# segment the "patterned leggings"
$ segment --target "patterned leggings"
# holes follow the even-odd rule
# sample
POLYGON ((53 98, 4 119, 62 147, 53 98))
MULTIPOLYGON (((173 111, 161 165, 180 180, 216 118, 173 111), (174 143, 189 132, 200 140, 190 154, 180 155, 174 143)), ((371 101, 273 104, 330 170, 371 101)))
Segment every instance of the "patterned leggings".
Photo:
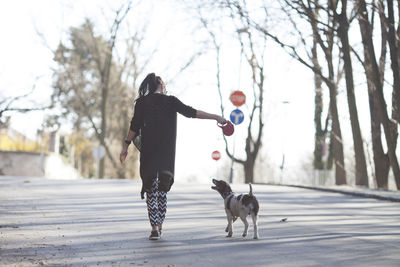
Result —
POLYGON ((158 191, 158 178, 154 180, 152 187, 152 193, 146 193, 147 198, 146 199, 148 214, 151 226, 155 226, 160 225, 162 224, 165 218, 167 206, 167 192, 164 192, 158 191))

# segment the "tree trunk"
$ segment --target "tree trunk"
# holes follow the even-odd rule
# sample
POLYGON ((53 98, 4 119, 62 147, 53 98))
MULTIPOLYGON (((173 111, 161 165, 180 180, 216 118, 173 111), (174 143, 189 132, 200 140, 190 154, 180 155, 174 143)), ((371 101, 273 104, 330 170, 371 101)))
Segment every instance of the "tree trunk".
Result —
POLYGON ((395 139, 396 137, 393 131, 392 124, 388 117, 387 108, 383 92, 383 85, 381 81, 379 69, 376 59, 373 42, 371 25, 368 19, 368 14, 366 8, 366 4, 364 0, 358 0, 357 3, 359 8, 358 19, 360 27, 363 46, 364 46, 365 62, 367 70, 367 74, 373 75, 369 77, 375 85, 378 108, 380 118, 383 125, 390 163, 396 182, 397 188, 400 189, 400 168, 395 150, 395 139))
POLYGON ((255 182, 254 181, 254 172, 255 158, 250 157, 252 158, 247 158, 247 160, 244 165, 245 185, 246 184, 255 182))
MULTIPOLYGON (((100 137, 100 141, 103 145, 105 143, 105 139, 106 127, 107 123, 106 122, 106 108, 107 92, 107 88, 104 87, 106 86, 102 86, 102 90, 101 109, 101 125, 100 129, 101 129, 100 137)), ((105 161, 105 157, 104 156, 101 160, 100 158, 99 171, 99 178, 104 178, 105 161)))
POLYGON ((344 64, 346 84, 348 104, 349 108, 350 117, 353 139, 355 156, 356 168, 356 185, 368 186, 368 175, 366 161, 360 127, 359 123, 357 107, 354 92, 354 85, 352 64, 350 54, 350 47, 348 37, 348 31, 349 25, 346 12, 347 4, 347 0, 342 0, 342 11, 338 18, 339 24, 338 33, 341 41, 344 64))
MULTIPOLYGON (((335 182, 337 185, 346 184, 346 174, 344 160, 344 155, 342 137, 337 104, 337 81, 335 84, 335 74, 333 60, 333 49, 335 42, 335 31, 336 19, 333 13, 329 12, 328 15, 328 20, 327 24, 331 27, 323 34, 326 36, 326 42, 322 41, 320 33, 318 29, 318 22, 315 17, 316 15, 312 10, 303 3, 302 4, 303 9, 308 15, 309 20, 310 18, 314 38, 317 37, 320 48, 324 51, 325 58, 328 66, 328 77, 325 81, 329 89, 330 105, 330 111, 332 119, 332 134, 331 138, 334 162, 335 164, 335 182)), ((330 0, 328 4, 328 9, 335 11, 338 3, 330 0)))
POLYGON ((334 155, 333 153, 334 151, 333 146, 334 142, 333 141, 334 135, 332 130, 331 129, 329 138, 330 140, 328 152, 328 156, 326 164, 326 169, 331 170, 332 170, 333 166, 334 159, 334 155))
POLYGON ((331 85, 330 92, 330 97, 331 105, 330 103, 332 118, 332 138, 331 138, 335 168, 335 184, 338 185, 347 184, 346 178, 346 174, 344 162, 344 155, 341 130, 338 114, 336 99, 336 87, 331 85))
MULTIPOLYGON (((107 73, 107 72, 102 72, 101 75, 102 82, 101 85, 101 103, 100 110, 101 114, 100 139, 101 144, 106 144, 105 140, 106 136, 105 137, 107 126, 107 116, 106 118, 107 110, 107 105, 108 89, 108 77, 104 77, 105 73, 107 73)), ((99 171, 99 178, 104 178, 105 161, 105 157, 104 157, 100 160, 99 171)), ((108 74, 109 76, 109 71, 108 69, 108 74)))
POLYGON ((346 173, 345 169, 344 156, 343 144, 340 124, 337 103, 337 84, 333 82, 335 74, 333 66, 332 51, 333 45, 333 38, 331 38, 328 50, 325 50, 325 57, 327 61, 328 67, 329 78, 329 82, 326 83, 329 89, 330 106, 330 110, 332 121, 332 133, 331 138, 333 154, 334 161, 335 167, 335 185, 347 184, 346 173))
MULTIPOLYGON (((102 144, 106 144, 105 139, 106 141, 107 121, 107 102, 109 87, 110 73, 112 65, 112 56, 115 38, 115 34, 111 39, 113 40, 111 45, 110 43, 107 51, 104 66, 100 74, 101 76, 101 110, 100 108, 101 114, 101 126, 100 141, 102 144)), ((105 156, 100 160, 99 173, 99 178, 104 178, 105 156)))
POLYGON ((377 109, 377 102, 375 94, 374 86, 372 82, 368 82, 368 88, 369 102, 371 122, 372 147, 374 160, 376 181, 378 188, 384 189, 388 189, 388 177, 390 168, 390 164, 389 160, 388 155, 384 153, 382 144, 381 131, 381 123, 378 110, 377 109))
MULTIPOLYGON (((400 50, 399 37, 400 25, 398 28, 396 33, 395 29, 394 12, 393 4, 393 0, 388 0, 388 36, 388 40, 390 51, 391 65, 393 77, 392 107, 392 112, 391 116, 394 123, 391 123, 392 134, 393 138, 393 150, 396 151, 398 136, 398 124, 400 124, 400 77, 399 60, 400 50)), ((395 177, 397 186, 400 182, 399 180, 395 177)), ((400 6, 398 6, 398 7, 400 11, 400 6)))
MULTIPOLYGON (((372 77, 372 73, 369 73, 366 78, 367 82, 370 112, 371 123, 371 127, 372 145, 374 162, 375 174, 376 183, 378 188, 384 189, 388 189, 388 177, 390 168, 390 164, 388 155, 384 152, 382 142, 381 125, 381 121, 379 115, 375 86, 374 83, 367 77, 372 77)), ((381 29, 381 53, 380 57, 379 64, 381 83, 383 83, 385 71, 387 37, 386 26, 386 18, 384 14, 384 8, 382 0, 379 0, 378 4, 379 10, 380 21, 381 29)), ((369 68, 365 68, 366 75, 369 68)))
MULTIPOLYGON (((322 115, 323 107, 322 80, 320 75, 315 72, 314 73, 315 99, 315 110, 314 114, 315 132, 315 137, 314 160, 314 169, 320 170, 324 170, 323 153, 323 148, 325 141, 325 134, 322 128, 322 115)), ((318 61, 317 46, 317 42, 315 36, 314 38, 312 53, 312 61, 315 68, 321 71, 321 68, 318 61)))
POLYGON ((399 47, 398 42, 396 42, 396 38, 397 38, 395 29, 394 24, 394 17, 393 0, 387 0, 388 8, 388 40, 390 51, 391 65, 393 77, 392 111, 394 116, 392 116, 397 122, 398 125, 400 122, 400 76, 398 51, 399 47))

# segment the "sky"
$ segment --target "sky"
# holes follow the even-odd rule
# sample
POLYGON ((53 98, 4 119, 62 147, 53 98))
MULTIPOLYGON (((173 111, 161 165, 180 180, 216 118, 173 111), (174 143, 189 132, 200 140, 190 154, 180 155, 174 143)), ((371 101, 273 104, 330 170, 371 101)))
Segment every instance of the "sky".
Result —
MULTIPOLYGON (((95 21, 98 31, 106 32, 112 18, 110 9, 118 7, 121 1, 91 0, 74 1, 70 0, 14 0, 0 3, 0 31, 3 36, 0 46, 0 94, 7 96, 24 95, 36 82, 36 89, 29 100, 39 105, 46 104, 52 91, 51 84, 51 69, 54 65, 51 52, 65 36, 70 26, 79 26, 87 16, 95 21), (39 31, 43 38, 38 37, 39 31)), ((314 143, 314 97, 313 76, 311 72, 292 59, 273 43, 268 41, 265 59, 265 71, 266 79, 263 145, 260 156, 262 163, 257 167, 263 169, 255 180, 261 181, 294 183, 309 179, 314 143), (280 169, 283 153, 285 157, 285 168, 283 173, 280 169)), ((204 34, 198 28, 198 24, 175 1, 169 0, 161 1, 149 0, 128 15, 129 26, 147 25, 146 43, 149 50, 156 44, 160 46, 156 58, 148 67, 144 73, 155 72, 162 77, 171 76, 195 51, 205 39, 204 34)), ((192 181, 209 182, 211 177, 224 178, 229 172, 230 161, 224 152, 225 148, 221 133, 215 122, 185 118, 180 116, 178 120, 178 132, 176 166, 176 181, 192 181), (217 163, 211 159, 211 152, 218 149, 222 154, 222 158, 217 163)), ((215 76, 215 53, 208 51, 183 73, 168 85, 169 94, 175 95, 186 104, 207 112, 216 113, 220 112, 215 76)), ((235 90, 242 90, 251 98, 248 80, 249 74, 246 70, 244 59, 241 64, 239 46, 230 40, 228 34, 220 38, 223 44, 221 63, 226 119, 235 107, 229 101, 229 94, 235 90)), ((25 114, 12 114, 11 126, 27 136, 33 137, 42 124, 44 116, 43 112, 32 112, 25 114)), ((235 153, 240 159, 244 157, 244 140, 246 133, 248 118, 248 108, 245 104, 241 109, 246 114, 243 124, 236 126, 234 136, 227 138, 231 147, 235 142, 235 153)), ((367 109, 361 107, 360 112, 362 126, 365 130, 365 135, 369 135, 367 109)), ((241 182, 244 178, 241 167, 236 165, 234 181, 241 182)), ((349 136, 349 124, 346 120, 343 124, 344 137, 349 136)), ((365 104, 366 94, 359 90, 358 97, 365 104)), ((344 104, 341 119, 347 120, 346 108, 344 104)), ((338 98, 344 103, 345 95, 342 89, 338 98)), ((347 147, 353 146, 350 138, 349 140, 347 147)), ((131 30, 124 28, 124 35, 131 30)), ((63 131, 71 130, 66 127, 63 131)))

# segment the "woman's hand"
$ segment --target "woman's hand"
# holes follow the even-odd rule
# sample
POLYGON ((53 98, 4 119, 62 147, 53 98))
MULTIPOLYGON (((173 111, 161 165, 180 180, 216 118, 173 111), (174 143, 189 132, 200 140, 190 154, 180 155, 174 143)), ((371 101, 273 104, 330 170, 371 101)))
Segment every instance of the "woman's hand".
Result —
POLYGON ((227 123, 227 120, 224 118, 220 116, 216 116, 218 117, 216 119, 218 123, 223 125, 227 123))
POLYGON ((128 153, 126 149, 123 149, 120 154, 120 161, 122 165, 126 159, 128 153))

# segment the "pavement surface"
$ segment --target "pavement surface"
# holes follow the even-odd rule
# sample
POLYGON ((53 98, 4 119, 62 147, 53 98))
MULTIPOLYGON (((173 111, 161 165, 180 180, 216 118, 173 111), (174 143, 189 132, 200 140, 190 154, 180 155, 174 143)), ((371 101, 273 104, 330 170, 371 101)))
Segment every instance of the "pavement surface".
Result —
MULTIPOLYGON (((248 238, 242 238, 243 223, 239 220, 234 223, 234 237, 225 238, 226 219, 222 198, 206 184, 175 184, 168 196, 168 209, 162 239, 157 241, 147 240, 150 232, 145 202, 139 196, 140 184, 134 181, 118 180, 49 180, 41 178, 0 177, 0 266, 400 266, 400 202, 388 201, 296 187, 264 185, 253 185, 253 190, 260 203, 259 224, 259 240, 252 240, 252 226, 250 225, 248 238)), ((248 192, 248 185, 233 184, 234 192, 248 192)))

